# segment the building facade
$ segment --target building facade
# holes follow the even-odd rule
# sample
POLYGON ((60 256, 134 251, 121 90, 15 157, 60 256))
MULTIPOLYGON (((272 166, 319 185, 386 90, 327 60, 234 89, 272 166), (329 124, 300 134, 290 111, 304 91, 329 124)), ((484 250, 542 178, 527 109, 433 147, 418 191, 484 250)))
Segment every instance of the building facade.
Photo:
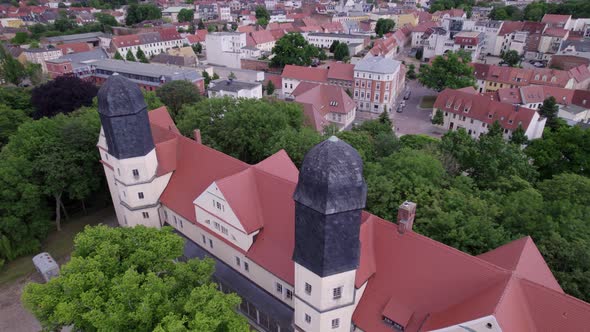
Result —
POLYGON ((237 32, 218 32, 216 33, 208 33, 205 40, 207 57, 207 61, 210 63, 222 65, 235 68, 241 68, 240 61, 242 54, 242 50, 246 45, 246 34, 237 32))
POLYGON ((590 305, 565 295, 530 237, 523 238, 476 257, 463 253, 413 232, 416 205, 407 201, 399 207, 397 223, 386 221, 364 211, 367 189, 363 176, 363 162, 357 151, 336 137, 321 142, 307 153, 299 172, 283 150, 255 165, 249 165, 203 145, 197 131, 194 140, 181 136, 164 107, 148 113, 140 89, 123 77, 115 74, 102 86, 98 96, 102 127, 98 147, 119 223, 124 227, 139 225, 154 227, 171 226, 186 239, 185 255, 214 257, 216 264, 215 278, 223 291, 236 292, 243 300, 238 310, 247 317, 252 328, 261 331, 342 331, 388 332, 394 329, 408 331, 464 331, 553 330, 580 331, 590 324, 590 305), (514 257, 507 265, 506 257, 514 257))
POLYGON ((369 57, 360 61, 355 65, 354 72, 354 85, 353 98, 357 104, 357 109, 361 111, 367 111, 377 113, 383 112, 384 110, 391 111, 396 98, 405 86, 405 71, 401 62, 392 59, 380 57, 369 57))

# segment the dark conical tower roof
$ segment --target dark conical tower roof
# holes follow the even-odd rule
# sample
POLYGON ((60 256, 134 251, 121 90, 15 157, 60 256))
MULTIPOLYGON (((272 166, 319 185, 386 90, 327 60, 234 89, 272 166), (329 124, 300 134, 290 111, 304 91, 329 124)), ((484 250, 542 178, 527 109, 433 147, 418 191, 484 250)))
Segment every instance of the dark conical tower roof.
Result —
POLYGON ((123 159, 144 156, 154 149, 154 145, 147 110, 147 106, 144 100, 143 95, 140 89, 135 83, 120 75, 115 74, 110 76, 100 89, 98 93, 98 109, 106 140, 109 154, 118 159, 123 159))
POLYGON ((365 206, 367 189, 363 176, 363 163, 357 151, 351 146, 335 137, 331 138, 315 146, 306 154, 300 171, 298 183, 294 194, 295 206, 295 246, 293 254, 294 261, 319 276, 323 277, 355 269, 359 266, 360 248, 359 236, 362 210, 365 206))
POLYGON ((126 115, 139 113, 143 110, 147 110, 147 105, 144 100, 143 95, 139 87, 128 79, 118 74, 114 74, 107 79, 98 92, 98 97, 99 113, 108 117, 126 115))
POLYGON ((334 136, 322 142, 314 147, 305 155, 299 176, 298 184, 294 196, 294 200, 323 214, 329 214, 365 208, 366 199, 366 184, 363 177, 363 162, 357 151, 347 143, 334 136))

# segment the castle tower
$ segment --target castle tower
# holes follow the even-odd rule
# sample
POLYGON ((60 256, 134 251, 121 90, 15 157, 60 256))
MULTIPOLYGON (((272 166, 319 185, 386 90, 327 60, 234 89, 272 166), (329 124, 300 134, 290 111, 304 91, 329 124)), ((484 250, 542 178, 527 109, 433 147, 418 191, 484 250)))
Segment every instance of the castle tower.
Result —
POLYGON ((359 236, 362 210, 366 202, 366 184, 363 177, 363 163, 357 151, 349 145, 335 137, 331 138, 313 147, 305 156, 294 195, 295 205, 295 247, 293 257, 295 264, 295 312, 294 322, 298 329, 305 331, 350 331, 352 314, 355 307, 355 274, 359 265, 360 249, 359 236))
POLYGON ((98 144, 106 176, 119 223, 123 226, 134 226, 140 224, 159 227, 158 206, 158 199, 160 194, 155 183, 158 164, 147 112, 147 107, 140 89, 135 83, 122 76, 115 74, 107 79, 98 92, 98 109, 102 126, 98 144))

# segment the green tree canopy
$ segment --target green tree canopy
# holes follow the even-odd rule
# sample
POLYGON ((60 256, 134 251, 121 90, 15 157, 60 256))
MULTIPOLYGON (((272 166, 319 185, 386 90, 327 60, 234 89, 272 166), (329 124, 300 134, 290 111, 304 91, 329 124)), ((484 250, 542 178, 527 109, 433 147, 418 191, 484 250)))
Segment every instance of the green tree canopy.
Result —
POLYGON ((469 53, 462 51, 450 52, 443 56, 437 56, 434 60, 431 65, 425 64, 420 66, 418 78, 421 84, 440 92, 446 88, 457 89, 471 86, 475 87, 476 81, 474 76, 473 69, 469 64, 471 59, 469 53))
POLYGON ((178 21, 181 22, 192 22, 194 19, 194 10, 184 8, 180 10, 178 14, 178 21))
POLYGON ((273 95, 275 90, 275 88, 274 83, 270 80, 269 80, 266 86, 266 91, 267 95, 273 95))
POLYGON ((380 37, 389 32, 392 31, 395 26, 395 22, 391 19, 380 18, 379 20, 378 18, 375 28, 375 33, 380 37))
POLYGON ((215 264, 211 259, 202 260, 192 259, 185 263, 172 261, 182 255, 184 242, 182 238, 172 232, 171 228, 156 229, 139 226, 132 228, 111 228, 104 226, 88 227, 74 239, 75 246, 71 261, 63 266, 60 276, 45 284, 30 283, 25 287, 22 297, 25 307, 30 310, 46 329, 55 330, 71 325, 77 330, 126 331, 249 331, 246 319, 234 311, 240 300, 235 294, 225 294, 217 290, 211 279, 215 264))
POLYGON ((344 43, 340 43, 335 47, 334 54, 334 59, 340 61, 344 60, 349 57, 349 52, 348 45, 344 43))
MULTIPOLYGON (((177 122, 179 130, 186 136, 192 136, 193 130, 197 128, 201 130, 204 143, 212 147, 248 163, 256 163, 269 156, 269 147, 275 147, 275 142, 280 139, 281 134, 293 134, 285 130, 291 128, 299 132, 303 126, 303 112, 299 104, 268 100, 221 98, 214 98, 199 101, 195 104, 184 107, 178 115, 177 122)), ((303 134, 301 138, 308 138, 303 134)))
POLYGON ((557 121, 559 108, 559 105, 557 105, 555 97, 551 96, 545 99, 539 109, 539 113, 541 117, 543 117, 547 119, 546 125, 553 130, 557 129, 559 125, 557 121))
POLYGON ((43 117, 51 117, 61 113, 69 113, 83 106, 92 106, 93 98, 97 95, 98 89, 93 83, 82 80, 76 76, 64 75, 57 78, 37 87, 32 90, 31 102, 35 110, 33 115, 37 119, 43 117))
POLYGON ((510 50, 503 53, 502 56, 503 61, 507 63, 508 65, 512 67, 516 67, 520 62, 521 61, 520 56, 517 51, 514 50, 510 50))
POLYGON ((308 43, 300 33, 288 33, 279 39, 276 43, 272 51, 274 56, 271 60, 271 65, 275 67, 283 67, 288 64, 294 65, 307 66, 311 65, 313 58, 319 56, 319 50, 314 46, 308 43))
POLYGON ((137 61, 137 60, 131 50, 132 49, 129 49, 126 54, 126 60, 129 61, 133 62, 137 61))
POLYGON ((257 20, 260 19, 264 19, 268 22, 269 19, 270 21, 270 14, 267 9, 263 6, 257 6, 255 10, 255 16, 257 20))
POLYGON ((117 50, 114 56, 114 59, 119 60, 124 60, 124 59, 118 50, 117 50))
POLYGON ((129 6, 127 10, 126 23, 128 25, 132 25, 147 20, 151 20, 160 19, 162 16, 161 10, 156 6, 152 4, 138 4, 134 3, 129 6))
POLYGON ((0 76, 8 82, 17 85, 25 78, 26 78, 27 74, 24 66, 9 53, 3 45, 0 45, 0 76))
POLYGON ((143 63, 149 63, 149 61, 146 56, 141 47, 138 47, 137 51, 135 55, 137 59, 138 60, 143 63))
POLYGON ((173 118, 175 118, 180 110, 184 105, 188 105, 196 103, 202 98, 199 90, 195 85, 188 81, 180 80, 167 82, 156 90, 156 94, 161 101, 167 106, 173 118))

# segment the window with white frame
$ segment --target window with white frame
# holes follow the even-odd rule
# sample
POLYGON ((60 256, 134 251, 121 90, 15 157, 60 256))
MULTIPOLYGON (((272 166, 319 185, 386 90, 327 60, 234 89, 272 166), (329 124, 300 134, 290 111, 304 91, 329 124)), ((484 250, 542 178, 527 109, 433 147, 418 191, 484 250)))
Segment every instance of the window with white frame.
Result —
POLYGON ((287 289, 286 290, 286 298, 290 300, 291 299, 292 299, 293 294, 291 290, 287 289))
POLYGON ((226 227, 222 226, 221 227, 221 231, 224 235, 228 235, 228 229, 226 227))
POLYGON ((309 283, 305 283, 305 293, 309 295, 310 295, 312 291, 312 287, 309 283))
POLYGON ((144 219, 150 218, 149 217, 149 213, 147 212, 142 212, 142 215, 144 219))
POLYGON ((276 285, 276 292, 282 294, 282 290, 283 290, 282 284, 281 284, 277 282, 276 285))
POLYGON ((332 330, 333 329, 339 328, 339 318, 335 318, 337 319, 332 319, 331 324, 332 326, 332 330))
POLYGON ((216 230, 220 230, 220 224, 218 222, 214 222, 214 227, 216 230))
POLYGON ((241 261, 239 257, 235 257, 236 263, 237 266, 241 266, 241 261))
POLYGON ((341 286, 333 289, 333 299, 340 299, 342 296, 342 286, 341 286))
POLYGON ((144 199, 144 193, 142 192, 138 192, 138 198, 140 199, 144 199))
POLYGON ((132 172, 133 176, 137 178, 138 176, 139 178, 139 173, 138 169, 133 169, 132 172))
POLYGON ((244 262, 244 270, 247 272, 249 272, 249 264, 248 262, 244 262))
POLYGON ((305 322, 309 324, 310 322, 311 324, 311 316, 307 314, 305 314, 305 322))

